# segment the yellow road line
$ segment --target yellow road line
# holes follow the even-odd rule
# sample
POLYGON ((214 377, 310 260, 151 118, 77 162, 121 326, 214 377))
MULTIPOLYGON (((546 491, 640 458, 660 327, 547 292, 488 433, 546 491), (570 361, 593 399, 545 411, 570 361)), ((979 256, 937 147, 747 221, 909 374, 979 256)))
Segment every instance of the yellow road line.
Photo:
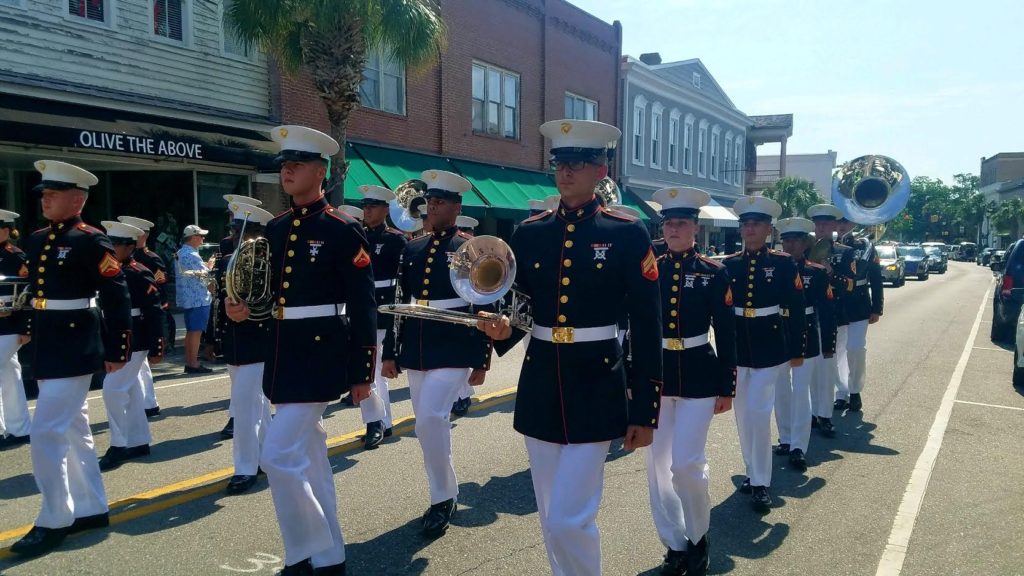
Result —
MULTIPOLYGON (((116 524, 154 513, 221 491, 226 484, 226 480, 233 474, 233 467, 227 467, 199 476, 163 486, 124 498, 110 501, 108 505, 111 511, 111 523, 116 524), (179 494, 158 502, 151 502, 175 492, 179 494), (146 502, 151 503, 135 507, 146 502)), ((470 412, 483 410, 514 399, 517 387, 510 387, 475 397, 478 402, 471 407, 470 412)), ((360 445, 359 437, 363 435, 363 431, 356 431, 329 438, 327 443, 329 447, 328 454, 332 456, 353 450, 360 445)), ((414 416, 406 416, 393 422, 394 434, 399 435, 412 431, 414 427, 414 416)), ((19 538, 28 533, 33 525, 27 525, 0 532, 0 542, 19 538)), ((10 557, 9 548, 0 548, 0 559, 10 557)))

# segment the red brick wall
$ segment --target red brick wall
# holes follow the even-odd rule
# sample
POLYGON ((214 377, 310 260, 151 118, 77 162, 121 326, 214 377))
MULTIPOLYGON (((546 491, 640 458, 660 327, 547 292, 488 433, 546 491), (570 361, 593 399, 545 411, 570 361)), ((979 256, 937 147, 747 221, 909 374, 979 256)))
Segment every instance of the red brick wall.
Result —
MULTIPOLYGON (((616 96, 621 37, 618 26, 606 24, 562 0, 440 0, 441 8, 449 32, 440 63, 406 73, 406 116, 365 109, 354 111, 347 131, 349 139, 505 165, 545 169, 547 156, 537 127, 546 120, 563 118, 566 90, 598 101, 600 121, 618 124, 616 96), (520 75, 519 140, 473 134, 471 108, 472 98, 471 69, 474 59, 520 75)), ((306 75, 276 77, 273 87, 275 111, 282 122, 306 124, 326 130, 328 119, 306 75)))

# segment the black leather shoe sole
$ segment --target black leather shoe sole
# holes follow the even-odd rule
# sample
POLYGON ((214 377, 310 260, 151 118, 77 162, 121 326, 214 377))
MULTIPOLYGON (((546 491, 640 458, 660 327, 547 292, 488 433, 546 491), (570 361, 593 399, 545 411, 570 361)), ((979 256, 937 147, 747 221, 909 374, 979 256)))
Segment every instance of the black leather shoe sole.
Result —
POLYGON ((0 439, 0 449, 10 448, 30 443, 30 436, 26 435, 18 436, 10 435, 0 439))
POLYGON ((772 502, 772 501, 766 490, 752 490, 751 497, 751 503, 754 509, 759 512, 769 512, 772 502))
POLYGON ((10 548, 10 552, 19 556, 28 557, 41 555, 58 547, 63 541, 67 534, 67 528, 61 528, 53 529, 47 528, 33 527, 27 535, 13 544, 10 548))
POLYGON ((109 518, 109 512, 100 514, 76 518, 71 526, 65 530, 68 535, 88 530, 108 527, 110 523, 109 518))
POLYGON ((383 435, 385 438, 394 436, 393 435, 393 428, 388 428, 384 429, 383 435))
POLYGON ((252 488, 257 482, 257 475, 234 475, 229 481, 226 487, 225 492, 230 495, 242 494, 252 488))
POLYGON ((227 423, 220 433, 221 437, 228 439, 233 438, 233 418, 229 418, 227 423))
POLYGON ((752 489, 749 478, 746 478, 741 484, 738 490, 744 493, 750 493, 752 489))
POLYGON ((383 440, 384 436, 382 430, 377 429, 367 434, 364 438, 364 450, 373 450, 377 448, 383 440))
POLYGON ((858 412, 862 410, 862 402, 859 394, 851 394, 851 397, 848 408, 849 410, 854 412, 858 412))
POLYGON ((430 507, 424 515, 423 522, 423 535, 428 538, 436 538, 445 534, 450 525, 451 518, 454 516, 457 510, 457 503, 451 501, 450 508, 446 508, 448 502, 444 502, 430 507))
POLYGON ((774 451, 775 455, 786 455, 790 454, 790 445, 781 443, 774 447, 774 451))
POLYGON ((160 414, 160 409, 158 405, 157 407, 145 409, 145 413, 148 419, 156 416, 160 414))
POLYGON ((802 472, 807 470, 807 463, 805 457, 802 452, 798 450, 791 453, 789 457, 789 463, 794 469, 802 472))

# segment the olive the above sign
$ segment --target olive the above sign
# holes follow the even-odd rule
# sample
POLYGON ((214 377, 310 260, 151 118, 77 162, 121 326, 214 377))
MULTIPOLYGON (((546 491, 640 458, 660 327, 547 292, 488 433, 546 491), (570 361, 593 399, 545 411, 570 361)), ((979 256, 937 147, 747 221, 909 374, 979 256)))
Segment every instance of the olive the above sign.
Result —
POLYGON ((77 146, 85 148, 164 157, 171 157, 200 160, 204 159, 202 143, 178 141, 167 139, 84 130, 79 133, 77 140, 77 146))

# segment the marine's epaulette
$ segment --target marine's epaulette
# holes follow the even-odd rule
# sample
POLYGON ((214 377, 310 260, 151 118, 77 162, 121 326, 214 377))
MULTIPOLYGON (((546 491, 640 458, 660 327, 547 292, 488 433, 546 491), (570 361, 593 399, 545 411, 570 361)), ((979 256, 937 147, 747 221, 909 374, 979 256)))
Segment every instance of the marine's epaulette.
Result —
POLYGON ((725 259, 729 259, 738 257, 742 255, 742 251, 739 251, 732 253, 725 256, 725 259))
POLYGON ((16 251, 16 247, 9 243, 8 242, 5 246, 5 250, 12 253, 16 251))
POLYGON ((637 218, 631 215, 611 209, 603 207, 601 207, 599 211, 604 214, 615 219, 628 222, 634 222, 638 220, 637 218))
POLYGON ((806 266, 813 269, 828 270, 827 269, 824 265, 816 263, 817 262, 812 262, 808 260, 809 261, 805 261, 805 266, 806 266))
POLYGON ((406 234, 400 230, 386 226, 385 228, 385 232, 388 233, 394 234, 399 236, 403 236, 406 234))
POLYGON ((462 238, 467 239, 473 238, 473 236, 461 230, 456 232, 456 235, 462 238))
POLYGON ((711 258, 704 255, 698 254, 697 257, 698 259, 711 265, 716 268, 724 268, 724 264, 717 260, 711 258))
POLYGON ((151 272, 147 267, 135 260, 131 260, 130 266, 134 269, 140 272, 151 272))
POLYGON ((333 207, 327 207, 324 212, 328 215, 332 217, 347 224, 357 223, 357 221, 346 213, 340 211, 333 207))
POLYGON ((77 225, 76 228, 80 230, 89 234, 102 234, 102 231, 84 222, 77 225))
POLYGON ((549 209, 527 218, 522 221, 523 224, 530 222, 539 221, 545 219, 545 218, 554 214, 554 211, 549 209))
POLYGON ((33 232, 32 234, 43 234, 49 231, 49 226, 47 226, 39 229, 33 232))
POLYGON ((792 256, 789 253, 782 251, 771 249, 767 251, 772 255, 787 257, 788 258, 792 256))

